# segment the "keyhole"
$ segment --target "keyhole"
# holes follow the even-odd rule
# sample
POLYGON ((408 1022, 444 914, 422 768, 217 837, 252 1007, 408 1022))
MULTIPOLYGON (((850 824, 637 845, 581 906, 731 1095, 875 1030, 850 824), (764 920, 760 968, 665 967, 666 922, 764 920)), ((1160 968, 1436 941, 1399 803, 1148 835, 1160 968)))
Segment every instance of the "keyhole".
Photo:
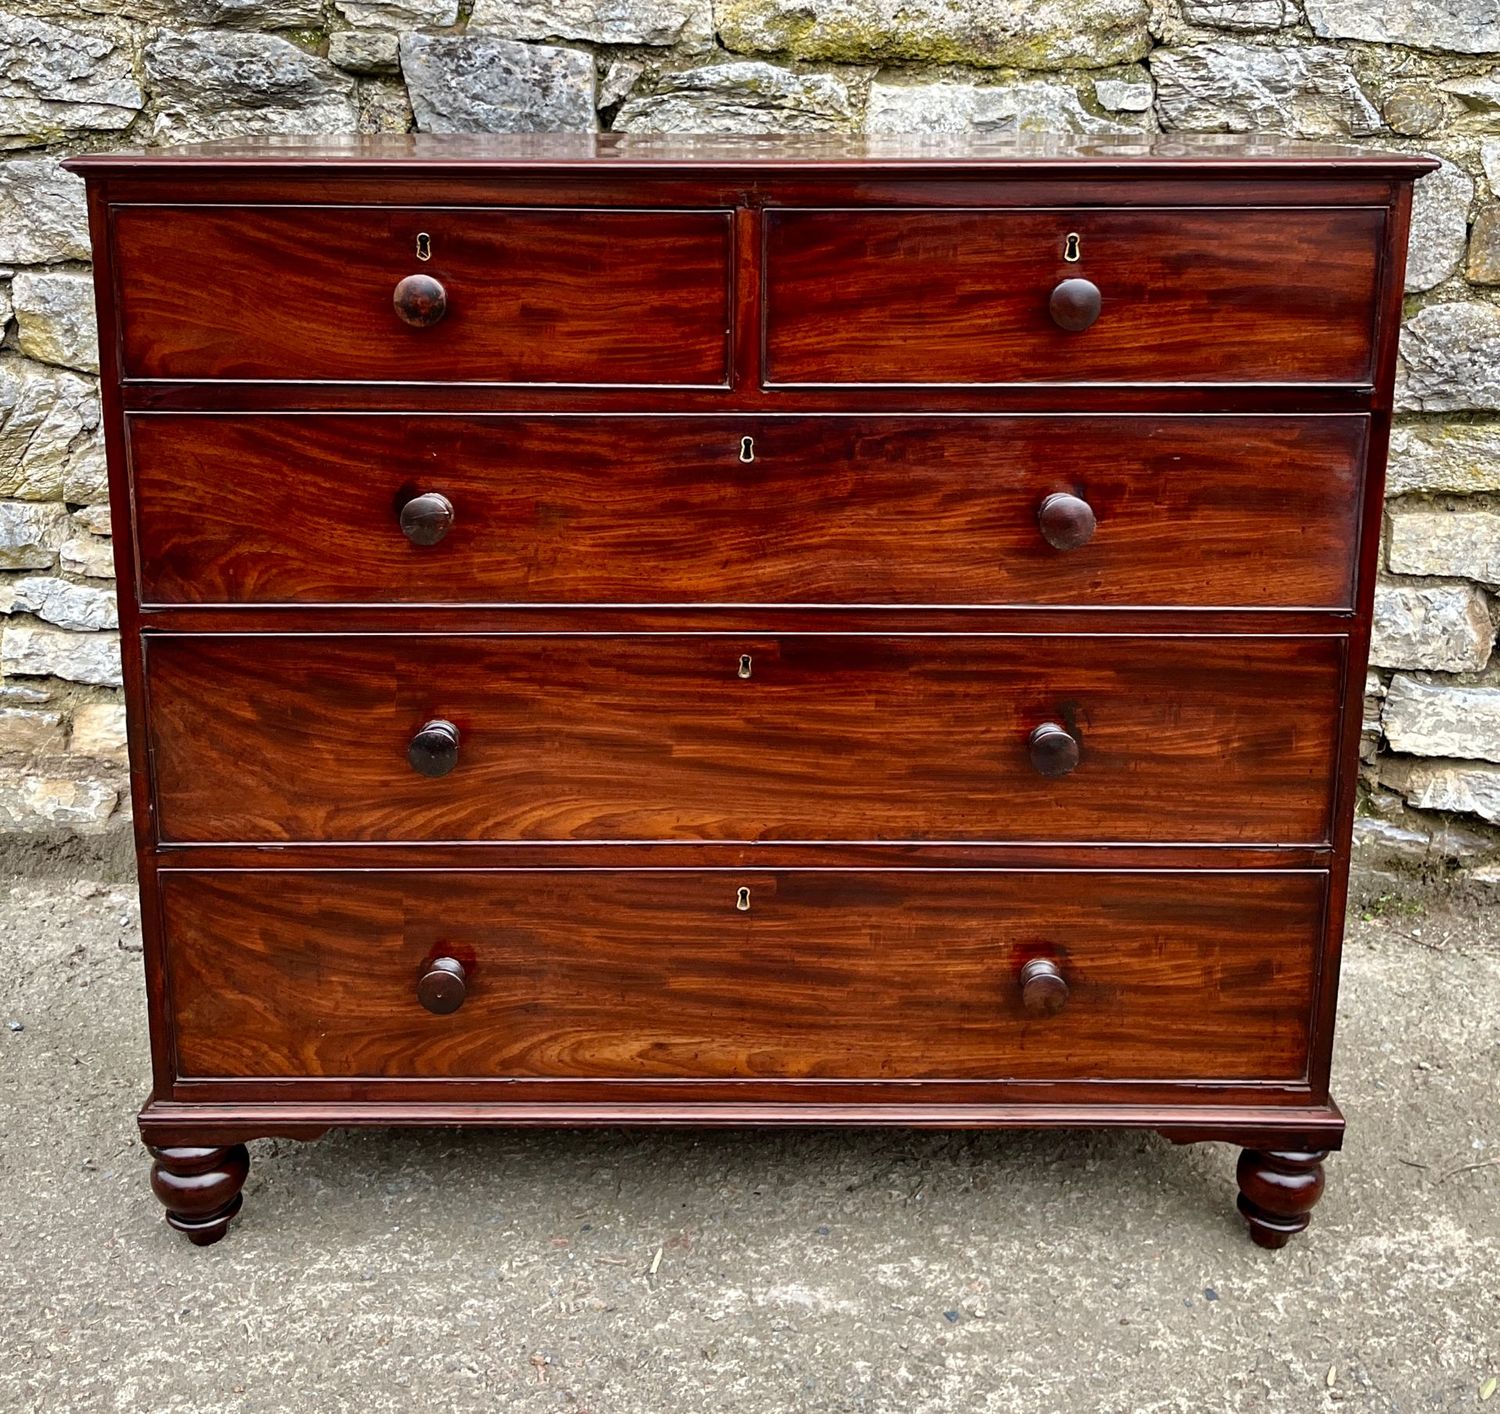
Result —
POLYGON ((1066 236, 1063 256, 1064 260, 1070 263, 1076 263, 1081 259, 1080 238, 1077 233, 1070 233, 1066 236))
POLYGON ((738 911, 745 912, 750 910, 750 890, 746 887, 740 887, 737 891, 735 907, 738 911))
POLYGON ((749 654, 740 655, 738 667, 738 677, 741 679, 750 679, 752 672, 752 659, 749 654))
POLYGON ((740 443, 739 460, 743 463, 752 463, 754 459, 754 447, 753 438, 749 436, 743 436, 740 443))
POLYGON ((431 239, 428 233, 424 232, 418 234, 416 238, 416 256, 421 261, 429 261, 431 254, 431 239))

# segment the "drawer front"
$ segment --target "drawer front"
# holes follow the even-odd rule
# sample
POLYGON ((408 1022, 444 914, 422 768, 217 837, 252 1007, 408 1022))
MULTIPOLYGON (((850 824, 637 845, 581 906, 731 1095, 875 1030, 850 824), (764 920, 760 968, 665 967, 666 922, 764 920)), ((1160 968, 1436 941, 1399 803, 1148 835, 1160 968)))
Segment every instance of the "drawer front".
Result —
POLYGON ((976 635, 752 637, 723 634, 642 636, 161 636, 148 639, 147 670, 158 824, 164 841, 763 840, 1025 840, 1313 844, 1327 839, 1345 640, 1334 636, 1194 637, 976 635))
POLYGON ((1295 606, 1350 607, 1367 421, 1364 417, 717 418, 149 414, 128 422, 142 597, 147 604, 471 603, 1295 606), (1084 543, 1058 531, 1078 528, 1049 497, 1075 498, 1094 527, 1084 543), (437 529, 416 513, 437 497, 447 504, 437 529))
MULTIPOLYGON (((117 207, 113 227, 124 374, 141 379, 294 379, 432 382, 724 385, 728 366, 731 216, 728 212, 356 207, 152 207, 117 207), (396 286, 410 276, 438 282, 445 302, 438 322, 418 328, 397 315, 396 286), (418 259, 418 237, 426 235, 428 260, 418 259)), ((430 318, 436 307, 419 286, 405 302, 409 316, 430 318)))
POLYGON ((672 1078, 1297 1080, 1303 1076, 1326 884, 1322 873, 1207 874, 822 872, 212 873, 163 873, 160 884, 178 1067, 183 1077, 499 1077, 672 1078), (1045 995, 1022 981, 1053 969, 1045 995), (418 999, 420 993, 457 1009, 435 1015, 418 999))
MULTIPOLYGON (((1384 208, 1214 209, 1186 210, 780 210, 766 213, 765 334, 768 382, 780 384, 945 384, 1114 382, 1217 383, 1263 382, 1368 383, 1372 376, 1373 322, 1385 221, 1384 208), (1051 313, 1058 285, 1085 280, 1098 292, 1097 318, 1082 330, 1061 328, 1051 313), (1077 262, 1065 260, 1069 234, 1079 236, 1077 262)), ((1087 292, 1058 293, 1059 317, 1078 323, 1088 317, 1087 292)))

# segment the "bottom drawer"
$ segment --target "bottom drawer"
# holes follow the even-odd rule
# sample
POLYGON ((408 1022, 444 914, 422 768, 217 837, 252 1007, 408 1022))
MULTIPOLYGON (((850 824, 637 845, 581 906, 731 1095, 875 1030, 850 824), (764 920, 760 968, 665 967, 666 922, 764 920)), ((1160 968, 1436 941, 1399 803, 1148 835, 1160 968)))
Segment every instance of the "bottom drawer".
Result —
POLYGON ((1304 1076, 1327 876, 1320 872, 888 871, 167 871, 159 887, 176 1051, 181 1078, 525 1077, 622 1078, 1294 1080, 1304 1076))

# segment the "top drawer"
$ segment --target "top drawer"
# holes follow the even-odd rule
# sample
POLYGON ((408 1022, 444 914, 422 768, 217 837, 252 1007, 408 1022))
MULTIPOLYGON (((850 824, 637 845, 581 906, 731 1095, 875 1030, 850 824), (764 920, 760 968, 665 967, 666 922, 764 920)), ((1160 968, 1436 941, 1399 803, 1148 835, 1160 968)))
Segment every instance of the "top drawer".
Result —
POLYGON ((433 209, 378 207, 120 206, 112 211, 123 374, 144 379, 235 379, 723 386, 727 380, 731 276, 731 214, 726 211, 644 211, 589 209, 433 209), (438 318, 423 327, 405 321, 397 309, 396 288, 406 277, 421 277, 405 307, 409 318, 438 318))
POLYGON ((1245 383, 1370 383, 1377 287, 1385 219, 1383 207, 1277 209, 777 210, 766 213, 766 379, 770 384, 1245 383), (1064 281, 1084 282, 1056 295, 1064 281))

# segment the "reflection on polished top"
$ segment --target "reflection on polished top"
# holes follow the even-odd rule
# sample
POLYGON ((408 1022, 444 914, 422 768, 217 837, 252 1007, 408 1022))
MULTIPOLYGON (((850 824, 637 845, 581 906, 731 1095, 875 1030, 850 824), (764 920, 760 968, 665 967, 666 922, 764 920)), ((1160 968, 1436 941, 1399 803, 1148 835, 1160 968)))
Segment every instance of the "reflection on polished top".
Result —
POLYGON ((1276 137, 1210 134, 1054 135, 1013 132, 964 136, 942 134, 885 136, 799 135, 746 136, 547 133, 529 134, 387 134, 363 136, 269 136, 75 157, 64 164, 75 170, 128 169, 182 163, 254 167, 329 162, 383 170, 436 167, 446 171, 608 164, 614 169, 686 167, 732 169, 771 165, 783 170, 805 166, 824 174, 842 168, 941 168, 954 172, 1020 168, 1032 176, 1054 167, 1131 171, 1260 167, 1300 169, 1326 176, 1332 168, 1351 167, 1373 175, 1414 175, 1434 168, 1431 158, 1335 144, 1304 142, 1276 137))

